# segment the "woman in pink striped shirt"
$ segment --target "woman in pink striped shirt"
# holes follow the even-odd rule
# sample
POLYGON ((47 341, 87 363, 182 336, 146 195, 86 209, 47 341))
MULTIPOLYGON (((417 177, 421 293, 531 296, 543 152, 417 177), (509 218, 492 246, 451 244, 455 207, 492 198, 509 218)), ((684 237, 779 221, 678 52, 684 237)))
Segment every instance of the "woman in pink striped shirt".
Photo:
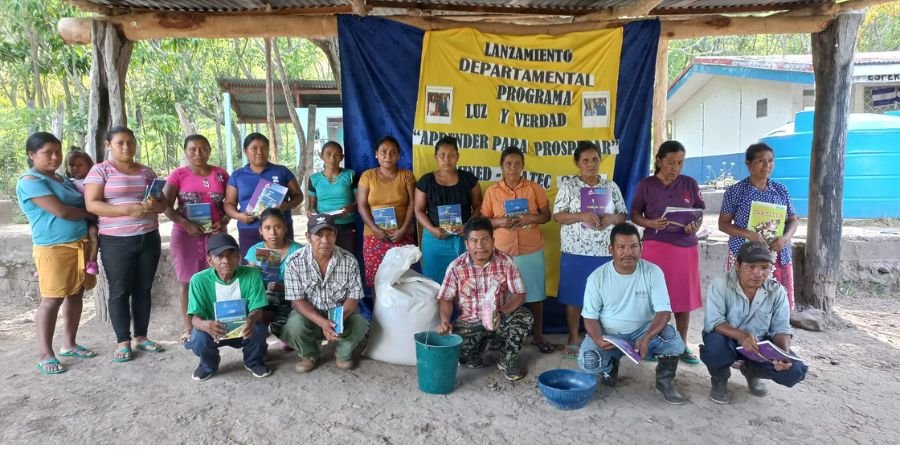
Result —
POLYGON ((145 192, 157 176, 153 170, 135 161, 136 143, 134 134, 129 128, 118 126, 109 130, 105 142, 109 159, 93 166, 85 180, 85 200, 88 211, 99 216, 100 250, 109 290, 109 313, 117 339, 117 348, 113 357, 114 362, 126 362, 132 359, 131 321, 134 321, 134 342, 139 349, 153 353, 162 352, 162 347, 147 337, 151 305, 151 289, 161 253, 161 245, 157 216, 165 210, 167 203, 164 195, 145 197, 145 192))

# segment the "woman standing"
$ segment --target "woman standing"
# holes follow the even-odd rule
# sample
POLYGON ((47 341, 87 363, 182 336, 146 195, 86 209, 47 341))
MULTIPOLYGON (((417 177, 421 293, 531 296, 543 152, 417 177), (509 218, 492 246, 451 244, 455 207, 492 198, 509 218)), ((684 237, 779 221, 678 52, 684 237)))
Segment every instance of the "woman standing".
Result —
POLYGON ((612 181, 601 178, 599 174, 600 154, 598 147, 591 142, 581 141, 576 147, 574 158, 580 174, 560 183, 554 205, 553 219, 561 224, 561 252, 558 300, 566 306, 566 318, 568 333, 565 358, 576 359, 580 347, 579 332, 584 290, 587 278, 595 269, 609 261, 610 232, 613 226, 625 221, 627 211, 624 199, 618 186, 612 181), (607 199, 603 215, 583 210, 581 201, 582 191, 590 188, 598 188, 604 191, 607 199))
POLYGON ((353 170, 342 168, 340 164, 344 157, 343 150, 339 143, 332 141, 327 141, 322 147, 320 155, 324 163, 323 171, 311 175, 308 183, 307 214, 331 213, 335 215, 334 221, 337 228, 337 245, 355 255, 356 249, 356 195, 358 181, 353 170))
POLYGON ((776 257, 773 276, 786 290, 791 310, 793 310, 794 297, 791 241, 799 223, 787 188, 783 184, 770 180, 775 165, 774 152, 768 145, 761 143, 749 145, 745 153, 745 159, 750 175, 732 186, 725 192, 718 222, 719 230, 729 235, 729 256, 725 270, 732 270, 735 266, 736 256, 742 244, 747 240, 759 241, 767 244, 776 257), (747 229, 750 218, 751 205, 754 201, 786 206, 783 234, 779 237, 768 239, 760 233, 747 229))
POLYGON ((283 212, 287 226, 287 235, 290 240, 294 238, 291 210, 301 204, 303 197, 297 179, 287 167, 269 162, 269 140, 261 133, 251 133, 244 139, 243 148, 249 164, 234 171, 228 181, 225 200, 225 212, 229 217, 238 221, 239 244, 242 255, 251 247, 261 241, 257 216, 247 212, 249 202, 260 181, 265 180, 286 187, 289 192, 279 207, 283 212))
POLYGON ((524 166, 524 153, 516 147, 507 147, 501 154, 500 160, 503 178, 487 189, 481 211, 484 216, 490 219, 494 229, 495 247, 512 256, 522 275, 526 288, 526 305, 534 316, 533 335, 533 343, 543 353, 552 353, 555 347, 543 338, 543 302, 546 298, 545 275, 544 242, 539 225, 549 222, 551 216, 548 199, 543 188, 539 185, 522 177, 524 166))
POLYGON ((365 283, 367 287, 373 287, 376 272, 386 252, 393 247, 416 244, 413 232, 415 175, 411 171, 398 168, 397 163, 399 156, 399 144, 394 137, 387 136, 377 142, 375 153, 379 166, 364 172, 360 178, 357 194, 357 203, 361 219, 365 225, 363 247, 363 257, 365 269, 365 283), (395 220, 382 221, 381 218, 390 216, 391 211, 395 220), (373 214, 379 214, 378 224, 373 214))
POLYGON ((167 201, 166 215, 173 223, 170 245, 170 249, 177 278, 181 286, 181 308, 184 324, 179 343, 185 343, 190 337, 192 328, 191 319, 186 313, 188 300, 188 288, 191 277, 198 272, 209 267, 207 260, 206 243, 209 233, 218 233, 226 229, 229 219, 224 212, 225 189, 229 177, 225 169, 207 164, 212 150, 207 138, 201 135, 191 135, 184 139, 184 155, 188 166, 177 168, 169 176, 163 192, 167 201), (204 211, 209 213, 209 226, 205 229, 198 224, 200 215, 204 211), (179 207, 173 209, 177 198, 179 207))
POLYGON ((129 128, 119 126, 108 130, 105 143, 110 158, 93 166, 85 182, 85 199, 87 210, 99 216, 100 250, 109 288, 109 313, 118 343, 113 359, 116 363, 132 360, 132 347, 131 322, 134 321, 134 340, 140 350, 155 353, 163 351, 162 347, 147 337, 151 307, 151 291, 161 252, 161 243, 158 228, 158 214, 163 213, 167 205, 164 193, 158 198, 150 196, 145 199, 145 191, 158 176, 153 170, 135 161, 136 143, 134 134, 129 128))
POLYGON ((302 249, 302 245, 295 242, 287 237, 287 226, 283 215, 279 209, 269 207, 260 216, 259 221, 260 227, 259 231, 263 240, 250 248, 244 257, 250 264, 261 270, 266 289, 267 298, 269 302, 266 317, 272 333, 280 338, 282 329, 293 309, 291 301, 285 301, 284 274, 286 263, 291 255, 302 249))
MULTIPOLYGON (((677 330, 686 344, 690 318, 690 312, 702 307, 699 266, 698 241, 696 235, 702 221, 673 224, 663 215, 667 207, 705 209, 705 204, 696 181, 692 178, 681 174, 684 164, 686 152, 682 144, 676 141, 666 141, 660 146, 655 158, 655 174, 639 182, 632 203, 631 220, 644 228, 642 258, 657 265, 663 270, 677 330)), ((680 359, 689 364, 697 364, 701 361, 687 346, 680 359)))
POLYGON ((451 262, 465 251, 464 240, 462 236, 462 226, 472 218, 481 215, 482 191, 477 178, 470 172, 457 169, 456 165, 459 159, 459 152, 456 138, 446 135, 436 143, 434 156, 438 165, 438 169, 421 177, 416 184, 415 199, 415 214, 418 222, 426 232, 422 235, 422 271, 424 275, 441 284, 447 268, 451 262), (446 226, 442 227, 439 207, 445 206, 454 209, 451 205, 458 207, 460 216, 456 218, 456 226, 448 230, 446 226))
POLYGON ((94 352, 76 343, 76 338, 83 306, 83 292, 86 287, 90 288, 96 281, 95 276, 86 274, 85 239, 87 235, 87 219, 94 217, 85 210, 83 196, 70 180, 59 176, 56 172, 62 162, 61 142, 50 133, 40 132, 31 135, 26 142, 29 170, 20 176, 16 188, 18 205, 29 221, 33 244, 33 254, 38 275, 41 302, 36 312, 34 321, 36 329, 39 361, 36 367, 41 374, 59 374, 66 370, 57 358, 52 343, 55 327, 61 306, 64 319, 63 344, 58 356, 89 358, 96 356, 94 352))

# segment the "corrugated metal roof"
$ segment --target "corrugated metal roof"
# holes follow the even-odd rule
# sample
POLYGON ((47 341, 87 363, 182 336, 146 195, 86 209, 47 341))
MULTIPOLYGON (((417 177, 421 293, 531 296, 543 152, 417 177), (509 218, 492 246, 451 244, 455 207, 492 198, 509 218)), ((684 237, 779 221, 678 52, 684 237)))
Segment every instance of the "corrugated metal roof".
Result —
MULTIPOLYGON (((333 12, 351 12, 349 0, 172 0, 68 0, 76 6, 92 5, 96 7, 107 8, 113 12, 126 12, 130 10, 149 10, 195 12, 253 13, 274 12, 288 10, 327 10, 333 12)), ((517 14, 579 15, 631 4, 629 0, 412 0, 366 0, 365 5, 370 8, 411 8, 423 10, 446 11, 486 12, 517 14)), ((759 11, 775 11, 802 7, 832 4, 831 0, 663 0, 650 14, 693 14, 759 11)))
MULTIPOLYGON (((240 122, 247 123, 266 123, 266 109, 265 80, 253 79, 218 78, 217 81, 221 91, 230 93, 232 106, 237 115, 240 122)), ((341 107, 341 97, 334 80, 289 80, 293 98, 292 107, 303 107, 314 104, 318 107, 341 107)), ((282 123, 290 121, 290 117, 280 81, 276 80, 274 93, 275 121, 282 123)))

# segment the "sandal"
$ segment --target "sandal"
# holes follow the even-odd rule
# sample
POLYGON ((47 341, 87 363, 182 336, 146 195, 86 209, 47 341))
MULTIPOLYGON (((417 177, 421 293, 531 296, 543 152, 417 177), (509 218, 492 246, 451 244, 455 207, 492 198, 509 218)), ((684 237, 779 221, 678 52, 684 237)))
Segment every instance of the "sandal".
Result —
POLYGON ((70 357, 83 358, 83 359, 97 357, 97 353, 94 352, 81 345, 77 345, 69 349, 60 349, 58 356, 70 357))
POLYGON ((577 344, 566 344, 565 350, 564 359, 577 360, 581 345, 577 344))
POLYGON ((151 353, 159 353, 164 351, 164 348, 160 346, 157 342, 152 340, 148 339, 143 342, 137 345, 138 349, 151 353))
POLYGON ((119 347, 115 352, 112 361, 122 363, 131 361, 133 358, 132 351, 130 347, 119 347), (123 355, 121 356, 115 356, 117 355, 123 355))
POLYGON ((532 344, 538 348, 540 352, 546 354, 553 353, 555 350, 555 346, 547 341, 543 341, 537 342, 533 341, 532 344))
POLYGON ((65 372, 66 370, 61 364, 58 359, 54 358, 48 358, 48 359, 41 361, 37 363, 37 368, 39 372, 45 375, 49 375, 58 374, 65 372), (55 369, 47 369, 44 367, 52 367, 55 369))
POLYGON ((691 352, 692 351, 688 349, 684 349, 686 350, 680 355, 680 360, 686 364, 695 365, 700 363, 700 361, 695 354, 691 352))

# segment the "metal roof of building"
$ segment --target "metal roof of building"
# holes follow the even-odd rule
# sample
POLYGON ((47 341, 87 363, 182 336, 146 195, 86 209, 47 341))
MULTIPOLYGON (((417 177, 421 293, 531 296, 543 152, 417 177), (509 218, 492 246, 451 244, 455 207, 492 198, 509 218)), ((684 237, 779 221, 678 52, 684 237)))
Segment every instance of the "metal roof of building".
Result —
MULTIPOLYGON (((257 79, 242 79, 218 78, 217 81, 221 91, 231 94, 231 105, 241 123, 265 123, 267 118, 266 111, 266 93, 265 80, 257 79)), ((289 84, 292 92, 292 107, 306 107, 313 104, 319 107, 341 107, 341 98, 335 82, 331 80, 290 80, 289 84)), ((283 123, 290 122, 290 116, 280 80, 275 80, 274 89, 275 122, 283 123)))

